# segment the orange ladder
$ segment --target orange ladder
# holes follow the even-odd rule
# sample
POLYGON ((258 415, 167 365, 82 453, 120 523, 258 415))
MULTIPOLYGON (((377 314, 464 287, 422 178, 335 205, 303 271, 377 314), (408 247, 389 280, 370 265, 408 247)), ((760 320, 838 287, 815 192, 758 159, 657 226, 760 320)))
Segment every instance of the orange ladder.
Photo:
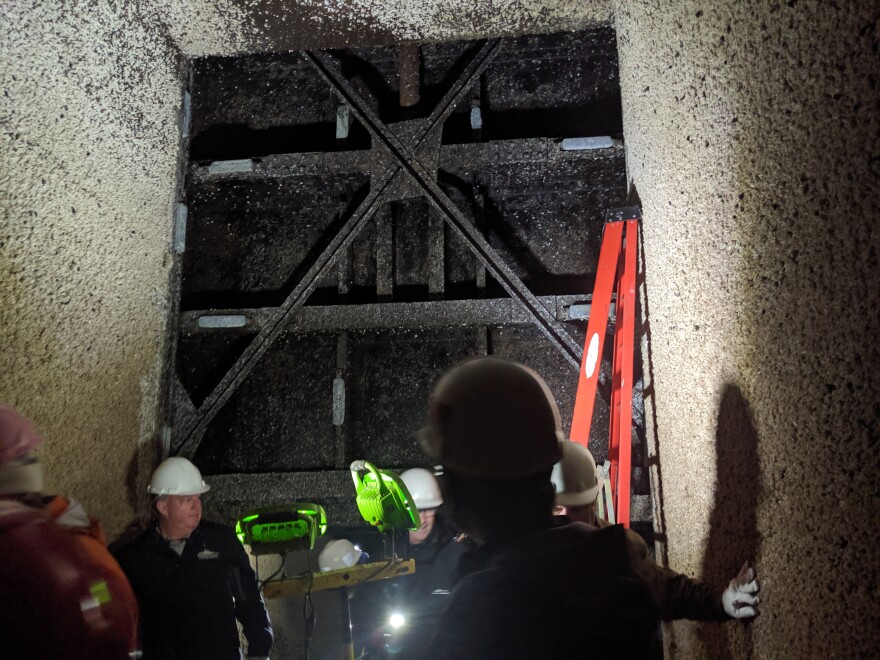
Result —
MULTIPOLYGON (((610 463, 608 475, 612 500, 608 508, 612 521, 615 513, 617 522, 630 527, 632 430, 632 394, 634 371, 634 348, 637 257, 637 246, 641 213, 637 207, 625 207, 607 211, 583 354, 571 427, 570 440, 588 446, 597 387, 602 367, 602 356, 612 294, 616 283, 615 325, 610 406, 611 410, 608 455, 610 463)), ((600 517, 607 518, 600 510, 600 517)))

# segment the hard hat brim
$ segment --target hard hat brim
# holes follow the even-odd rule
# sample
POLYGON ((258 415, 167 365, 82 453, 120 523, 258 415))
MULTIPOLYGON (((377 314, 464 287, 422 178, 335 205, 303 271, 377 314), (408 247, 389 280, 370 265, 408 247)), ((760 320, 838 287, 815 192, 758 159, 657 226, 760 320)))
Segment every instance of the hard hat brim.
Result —
POLYGON ((427 456, 436 461, 443 463, 443 458, 440 449, 441 443, 439 438, 430 426, 426 426, 417 431, 417 439, 420 446, 427 456))
POLYGON ((175 489, 158 489, 154 490, 152 487, 148 487, 148 492, 153 495, 168 495, 185 496, 201 494, 209 491, 211 487, 207 483, 203 483, 201 487, 194 489, 188 489, 184 492, 181 492, 175 489))
MULTIPOLYGON (((445 456, 442 450, 443 440, 431 426, 425 426, 417 432, 417 439, 421 448, 429 458, 465 476, 480 477, 488 477, 484 466, 471 464, 466 461, 460 461, 453 457, 445 456)), ((556 431, 556 452, 547 459, 552 461, 549 467, 540 462, 533 463, 530 470, 517 466, 512 466, 506 473, 501 464, 496 464, 493 469, 494 474, 489 478, 509 479, 533 476, 553 467, 551 466, 561 459, 565 440, 561 433, 556 431)))
POLYGON ((596 501, 598 494, 602 488, 604 483, 602 478, 599 477, 596 485, 584 491, 576 493, 558 493, 555 499, 556 504, 562 506, 582 506, 591 504, 596 501))

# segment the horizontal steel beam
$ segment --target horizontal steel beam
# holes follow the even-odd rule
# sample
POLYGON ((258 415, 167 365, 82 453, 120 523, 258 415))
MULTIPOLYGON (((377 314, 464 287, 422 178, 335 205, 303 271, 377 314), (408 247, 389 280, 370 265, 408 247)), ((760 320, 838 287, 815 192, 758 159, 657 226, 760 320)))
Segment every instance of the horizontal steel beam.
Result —
MULTIPOLYGON (((271 155, 253 160, 253 168, 249 171, 212 172, 211 166, 195 163, 190 166, 191 180, 198 184, 208 184, 222 180, 257 180, 303 176, 318 176, 327 174, 368 173, 383 170, 395 160, 383 151, 359 150, 334 152, 313 152, 271 155)), ((557 138, 525 138, 464 144, 440 145, 438 168, 444 171, 454 172, 492 165, 537 162, 550 165, 570 163, 577 164, 624 157, 624 148, 618 141, 613 148, 597 151, 563 151, 557 138)), ((393 132, 396 128, 396 124, 388 124, 393 132)), ((580 181, 586 186, 590 184, 581 177, 580 181)))
MULTIPOLYGON (((511 298, 479 299, 398 303, 374 303, 353 305, 301 306, 289 321, 288 331, 295 333, 346 330, 378 330, 394 328, 427 328, 452 326, 528 325, 533 323, 531 316, 518 302, 511 298)), ((179 330, 183 334, 210 333, 247 334, 259 331, 275 312, 275 308, 254 308, 250 309, 218 309, 181 312, 179 330), (224 324, 220 320, 229 318, 244 319, 240 324, 224 324)), ((542 296, 537 298, 559 322, 582 321, 589 317, 591 296, 542 296)))
MULTIPOLYGON (((354 502, 355 492, 350 470, 317 470, 311 471, 259 473, 251 474, 224 474, 205 476, 206 482, 211 486, 210 497, 207 505, 214 516, 228 522, 249 509, 289 503, 295 500, 312 501, 326 506, 330 502, 347 502, 351 505, 339 513, 344 519, 337 517, 330 521, 334 523, 350 523, 359 521, 349 517, 356 509, 354 502)), ((632 500, 631 521, 650 521, 653 514, 650 495, 635 495, 632 500)), ((383 466, 392 469, 404 466, 383 466)))

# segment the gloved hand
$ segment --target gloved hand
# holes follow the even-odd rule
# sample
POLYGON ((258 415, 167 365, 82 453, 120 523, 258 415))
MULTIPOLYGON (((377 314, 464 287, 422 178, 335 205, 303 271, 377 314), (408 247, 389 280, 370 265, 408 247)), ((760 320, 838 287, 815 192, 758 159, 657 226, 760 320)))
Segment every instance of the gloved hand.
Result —
POLYGON ((760 614, 755 607, 760 603, 760 599, 755 595, 760 589, 757 581, 756 570, 746 562, 736 577, 730 581, 722 596, 723 609, 730 618, 745 618, 754 617, 760 614))

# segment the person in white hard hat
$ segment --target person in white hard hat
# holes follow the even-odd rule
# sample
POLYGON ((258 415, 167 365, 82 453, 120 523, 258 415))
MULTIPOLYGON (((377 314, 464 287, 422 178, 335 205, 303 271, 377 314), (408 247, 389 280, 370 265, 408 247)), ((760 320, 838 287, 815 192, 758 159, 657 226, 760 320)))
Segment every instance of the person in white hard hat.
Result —
POLYGON ((418 511, 421 525, 418 529, 409 532, 409 540, 413 546, 422 544, 428 539, 434 529, 437 509, 443 502, 438 482, 432 473, 424 468, 412 468, 403 472, 400 476, 412 497, 418 511))
POLYGON ((421 446, 431 459, 444 465, 441 487, 446 506, 461 529, 480 544, 472 571, 458 582, 440 621, 438 633, 430 645, 430 658, 541 658, 547 660, 579 658, 646 657, 659 618, 647 584, 635 573, 623 527, 617 526, 601 530, 574 523, 562 524, 553 516, 554 492, 550 477, 553 466, 561 458, 564 440, 557 406, 545 382, 534 371, 518 363, 494 358, 478 358, 456 365, 440 379, 428 401, 428 424, 418 433, 421 446))
POLYGON ((409 532, 409 556, 415 560, 415 573, 388 582, 389 614, 396 614, 402 623, 396 632, 395 650, 404 657, 418 659, 428 653, 428 643, 436 633, 440 615, 447 602, 451 591, 457 579, 461 558, 471 547, 470 543, 458 530, 453 529, 440 510, 443 499, 437 479, 431 471, 420 466, 403 471, 400 476, 411 496, 418 511, 421 525, 418 529, 409 532))
POLYGON ((273 641, 271 624, 246 552, 230 527, 202 520, 201 495, 210 489, 195 466, 185 458, 173 457, 165 460, 154 470, 148 490, 153 497, 154 524, 133 541, 118 550, 117 557, 133 588, 141 607, 143 659, 241 659, 241 651, 236 619, 241 623, 247 643, 247 656, 253 658, 268 658, 273 641))
MULTIPOLYGON (((759 598, 755 595, 759 589, 755 569, 747 563, 725 588, 689 578, 668 568, 660 567, 649 554, 645 541, 635 532, 626 530, 631 549, 637 558, 637 571, 649 584, 662 619, 668 621, 676 619, 711 620, 756 617, 759 598)), ((608 522, 597 518, 597 498, 604 482, 598 475, 594 458, 587 448, 577 443, 567 441, 564 445, 562 459, 555 465, 551 477, 555 490, 555 513, 570 520, 602 528, 610 526, 608 522)))

